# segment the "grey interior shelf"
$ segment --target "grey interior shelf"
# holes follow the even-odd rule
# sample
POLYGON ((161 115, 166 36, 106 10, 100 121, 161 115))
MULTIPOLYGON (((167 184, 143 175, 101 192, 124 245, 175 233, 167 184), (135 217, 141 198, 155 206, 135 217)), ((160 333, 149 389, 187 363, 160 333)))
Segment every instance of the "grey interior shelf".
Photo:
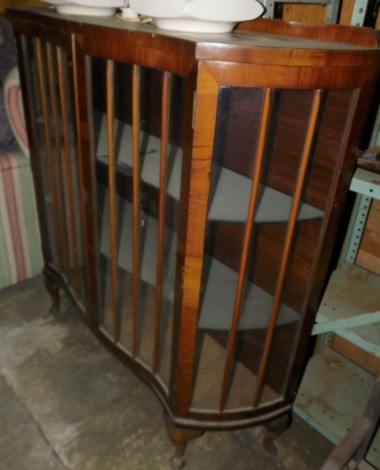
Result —
MULTIPOLYGON (((246 220, 252 181, 248 178, 225 168, 220 168, 219 175, 214 196, 210 205, 208 217, 208 221, 226 221, 234 223, 244 223, 246 220)), ((262 223, 275 222, 280 223, 287 222, 293 201, 292 197, 267 186, 261 185, 261 197, 256 210, 255 223, 262 223)), ((141 180, 155 188, 159 188, 160 149, 161 143, 157 137, 141 131, 140 136, 141 180)), ((114 125, 115 129, 116 167, 117 171, 132 175, 132 130, 131 126, 115 119, 114 125)), ((182 149, 169 144, 167 168, 168 176, 167 194, 179 201, 180 193, 182 159, 182 149)), ((97 149, 97 159, 108 165, 107 134, 107 127, 104 115, 101 120, 97 149)), ((298 220, 309 220, 323 217, 323 211, 303 202, 298 213, 298 220)))
MULTIPOLYGON (((231 325, 232 315, 234 304, 234 295, 236 288, 238 278, 238 274, 216 259, 214 257, 211 261, 206 288, 203 299, 199 323, 199 328, 206 329, 218 329, 229 330, 231 325)), ((247 281, 244 301, 239 323, 239 330, 267 328, 269 321, 269 316, 264 312, 270 312, 273 302, 273 296, 256 285, 247 281)), ((293 322, 299 320, 299 314, 285 304, 281 304, 276 324, 278 326, 293 322)))
MULTIPOLYGON (((229 330, 231 323, 234 304, 234 295, 238 279, 238 274, 215 258, 206 257, 205 263, 209 267, 205 272, 208 281, 204 283, 206 287, 202 298, 199 325, 200 329, 229 330)), ((246 287, 244 299, 239 325, 239 330, 257 329, 266 328, 269 323, 269 316, 264 313, 270 311, 273 301, 273 296, 253 283, 246 281, 246 287)), ((157 250, 157 220, 153 217, 143 214, 141 228, 144 232, 142 239, 140 269, 139 278, 152 287, 156 287, 156 265, 155 261, 157 250)), ((122 222, 119 239, 118 265, 129 273, 133 273, 133 243, 132 222, 133 212, 132 203, 119 197, 117 204, 121 209, 121 218, 122 222)), ((163 293, 170 302, 174 303, 174 294, 173 290, 175 275, 175 264, 177 245, 177 235, 166 227, 164 253, 165 267, 163 275, 163 293)), ((109 218, 108 205, 105 203, 103 211, 100 252, 109 259, 110 255, 109 218)), ((279 326, 299 320, 299 314, 285 304, 281 304, 276 323, 279 326)))

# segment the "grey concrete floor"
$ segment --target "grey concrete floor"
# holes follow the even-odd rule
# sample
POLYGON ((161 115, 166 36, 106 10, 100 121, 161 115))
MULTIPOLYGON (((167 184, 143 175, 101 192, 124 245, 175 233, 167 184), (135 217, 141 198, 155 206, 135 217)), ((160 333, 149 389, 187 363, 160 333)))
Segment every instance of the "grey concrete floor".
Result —
MULTIPOLYGON (((64 295, 60 314, 54 316, 49 313, 50 299, 44 288, 42 275, 0 291, 0 470, 59 470, 63 469, 86 470, 170 470, 169 461, 173 451, 165 430, 161 405, 148 386, 120 363, 101 345, 84 324, 81 315, 64 295)), ((235 431, 208 432, 188 444, 186 453, 188 470, 224 470, 273 469, 318 470, 332 449, 332 444, 295 416, 291 428, 277 440, 277 456, 269 455, 262 449, 261 441, 264 430, 260 427, 235 431)))

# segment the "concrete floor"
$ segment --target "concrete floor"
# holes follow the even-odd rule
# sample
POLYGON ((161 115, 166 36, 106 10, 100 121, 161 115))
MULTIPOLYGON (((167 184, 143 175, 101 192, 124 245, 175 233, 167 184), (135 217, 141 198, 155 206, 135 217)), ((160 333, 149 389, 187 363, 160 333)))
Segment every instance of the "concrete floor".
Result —
MULTIPOLYGON (((169 460, 173 452, 172 446, 167 437, 160 403, 148 387, 113 357, 97 340, 86 327, 79 313, 64 296, 60 314, 54 317, 49 313, 50 299, 44 288, 42 275, 0 291, 0 470, 59 470, 63 469, 86 470, 170 470, 169 460)), ((268 455, 262 450, 261 441, 263 431, 262 427, 226 432, 208 432, 187 445, 187 470, 226 470, 271 469, 318 470, 332 449, 332 444, 295 416, 291 428, 277 440, 277 456, 268 455)))

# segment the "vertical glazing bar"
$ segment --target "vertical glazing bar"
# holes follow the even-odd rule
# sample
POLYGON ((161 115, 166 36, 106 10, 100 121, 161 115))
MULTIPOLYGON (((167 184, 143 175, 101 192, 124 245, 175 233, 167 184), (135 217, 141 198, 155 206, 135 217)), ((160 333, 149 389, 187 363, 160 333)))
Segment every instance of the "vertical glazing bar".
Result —
POLYGON ((157 372, 160 345, 159 341, 161 303, 162 295, 163 250, 164 246, 165 216, 165 201, 166 191, 167 169, 167 153, 169 125, 170 99, 170 76, 169 72, 164 72, 162 84, 162 101, 161 124, 160 170, 159 183, 159 207, 158 226, 157 249, 157 262, 156 285, 155 325, 154 336, 154 345, 153 372, 157 372))
POLYGON ((106 71, 106 95, 107 117, 107 140, 108 162, 108 192, 110 241, 111 273, 111 299, 113 322, 113 330, 114 340, 118 342, 119 336, 119 324, 117 306, 117 245, 116 228, 115 205, 115 160, 113 139, 114 131, 114 99, 113 92, 114 70, 114 64, 112 60, 107 60, 106 71))
POLYGON ((300 204, 311 151, 319 115, 322 97, 322 90, 315 90, 304 146, 299 169, 289 219, 279 271, 278 278, 274 295, 269 324, 265 340, 263 353, 259 368, 256 388, 254 398, 254 406, 256 407, 259 402, 263 388, 265 375, 275 327, 280 306, 283 287, 285 280, 287 267, 296 225, 299 208, 300 204))
POLYGON ((61 259, 61 253, 59 249, 61 243, 59 227, 57 199, 56 197, 54 179, 54 165, 53 165, 51 148, 50 135, 48 123, 50 120, 48 113, 48 108, 46 91, 45 74, 42 55, 42 47, 40 39, 35 39, 34 43, 38 80, 40 97, 44 123, 44 133, 48 173, 49 187, 53 208, 52 212, 53 222, 53 227, 55 239, 55 257, 53 257, 53 262, 55 262, 55 258, 59 267, 62 265, 61 259))
POLYGON ((62 159, 59 122, 60 124, 57 107, 56 82, 54 74, 54 66, 52 45, 48 44, 47 47, 47 57, 48 73, 49 91, 50 103, 52 114, 52 119, 53 129, 54 143, 56 158, 56 163, 58 194, 58 200, 61 225, 62 258, 62 262, 65 266, 65 272, 68 279, 69 277, 69 251, 66 218, 66 210, 64 186, 64 176, 62 172, 62 159))
POLYGON ((65 73, 62 62, 62 50, 59 48, 56 49, 57 71, 59 92, 61 113, 63 140, 64 146, 63 150, 65 166, 67 191, 68 213, 69 234, 70 242, 70 251, 71 255, 70 260, 73 266, 74 284, 75 295, 79 298, 80 294, 78 264, 78 253, 76 237, 75 223, 75 216, 73 190, 73 179, 70 159, 71 155, 70 146, 68 124, 67 94, 65 90, 64 75, 65 73))
MULTIPOLYGON (((72 65, 73 89, 74 95, 74 102, 73 106, 75 115, 74 123, 75 122, 77 157, 75 170, 78 176, 78 187, 80 215, 81 221, 77 224, 80 231, 82 245, 79 249, 81 254, 86 258, 88 250, 84 249, 87 245, 86 239, 87 235, 86 229, 87 225, 86 222, 88 219, 85 208, 86 198, 86 193, 84 187, 84 179, 82 157, 81 123, 82 121, 80 113, 80 88, 81 84, 79 79, 77 50, 76 48, 75 35, 71 34, 71 39, 72 65)), ((90 275, 85 276, 86 282, 84 295, 91 291, 90 284, 91 286, 90 275)), ((88 261, 85 259, 86 269, 88 268, 88 261)), ((87 89, 91 86, 88 82, 86 89, 87 89)), ((93 292, 91 298, 95 301, 93 292)), ((88 65, 90 59, 84 64, 88 65)), ((94 317, 92 315, 91 320, 93 321, 94 317)), ((89 72, 86 76, 90 76, 89 72)))
POLYGON ((134 357, 137 352, 137 332, 138 320, 139 298, 139 265, 140 243, 139 237, 140 235, 140 208, 139 210, 140 199, 139 195, 140 183, 139 141, 140 113, 140 67, 134 64, 133 68, 132 91, 132 150, 133 172, 133 328, 132 351, 134 357))
POLYGON ((260 181, 262 165, 264 159, 265 145, 270 114, 271 94, 271 89, 266 89, 265 92, 262 113, 261 125, 258 140, 255 163, 253 171, 251 188, 247 218, 245 226, 245 231, 236 292, 234 304, 233 316, 229 334, 227 349, 227 354, 225 363, 223 379, 220 402, 220 408, 221 412, 225 408, 228 392, 228 387, 230 380, 231 366, 235 347, 237 331, 246 275, 249 252, 250 243, 252 235, 260 181))

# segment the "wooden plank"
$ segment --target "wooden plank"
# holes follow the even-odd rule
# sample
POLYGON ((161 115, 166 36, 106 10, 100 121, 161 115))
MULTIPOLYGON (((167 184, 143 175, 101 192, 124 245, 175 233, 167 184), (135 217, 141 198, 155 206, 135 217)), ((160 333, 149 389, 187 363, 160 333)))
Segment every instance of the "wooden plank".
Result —
POLYGON ((370 325, 376 322, 380 322, 380 311, 364 313, 352 316, 346 318, 344 317, 340 319, 332 321, 330 320, 322 321, 316 325, 313 329, 313 333, 314 335, 326 333, 330 331, 338 331, 341 329, 351 328, 359 326, 370 325))
POLYGON ((292 4, 287 4, 281 5, 282 11, 282 19, 289 21, 293 21, 311 23, 326 23, 326 5, 310 4, 300 4, 294 3, 292 4))
POLYGON ((380 274, 380 200, 374 200, 371 207, 362 239, 356 262, 360 266, 377 274, 380 274))
POLYGON ((380 359, 371 354, 338 335, 335 335, 331 345, 332 349, 343 355, 347 358, 355 363, 367 371, 375 375, 380 375, 380 359))
MULTIPOLYGON (((328 286, 323 297, 316 320, 320 323, 327 321, 334 321, 359 315, 365 313, 376 312, 380 304, 380 277, 375 274, 370 272, 350 263, 345 263, 342 268, 335 271, 332 275, 328 286)), ((380 357, 379 333, 380 323, 373 323, 372 325, 364 326, 359 326, 354 328, 341 330, 340 334, 365 350, 380 357)))
MULTIPOLYGON (((280 5, 282 20, 312 23, 326 23, 326 5, 297 3, 291 3, 280 5)), ((338 23, 347 25, 351 24, 353 10, 355 4, 355 0, 343 0, 338 23)), ((380 29, 380 9, 377 13, 375 21, 375 29, 380 29)))
MULTIPOLYGON (((295 412, 319 431, 333 443, 337 443, 345 436, 347 432, 362 415, 365 409, 375 378, 370 374, 335 352, 330 350, 323 353, 314 355, 309 362, 300 386, 295 403, 295 412)), ((378 431, 367 455, 367 461, 377 469, 380 465, 380 435, 378 431)))

